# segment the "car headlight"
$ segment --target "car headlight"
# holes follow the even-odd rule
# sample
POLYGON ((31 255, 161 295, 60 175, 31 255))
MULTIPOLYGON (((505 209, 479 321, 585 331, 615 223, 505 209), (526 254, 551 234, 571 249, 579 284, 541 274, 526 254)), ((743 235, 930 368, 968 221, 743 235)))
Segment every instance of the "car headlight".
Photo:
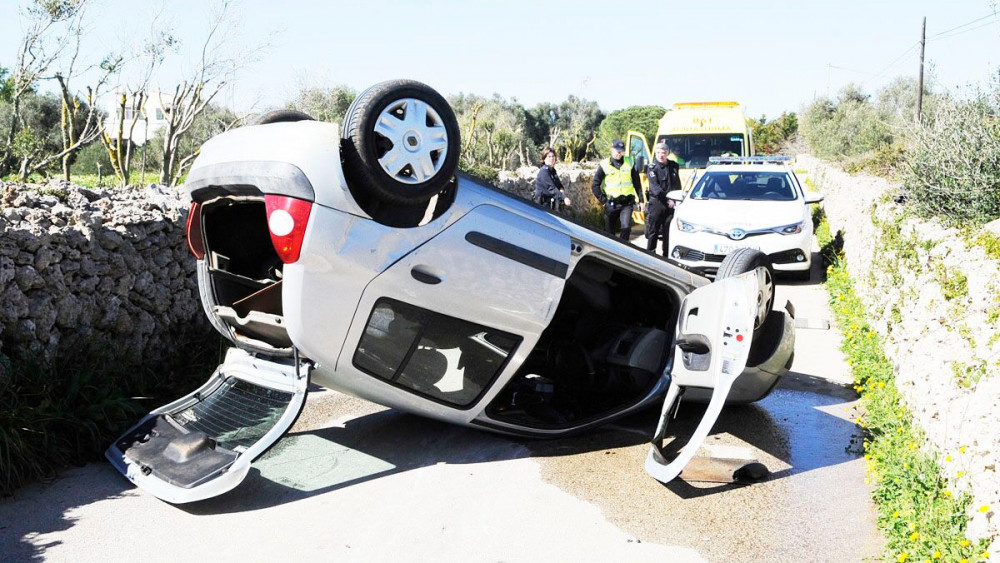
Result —
POLYGON ((677 224, 679 231, 689 233, 693 233, 701 231, 705 229, 701 226, 686 222, 680 219, 677 219, 677 224))
POLYGON ((797 223, 773 228, 772 231, 778 233, 785 235, 789 235, 801 233, 805 227, 805 221, 797 223))

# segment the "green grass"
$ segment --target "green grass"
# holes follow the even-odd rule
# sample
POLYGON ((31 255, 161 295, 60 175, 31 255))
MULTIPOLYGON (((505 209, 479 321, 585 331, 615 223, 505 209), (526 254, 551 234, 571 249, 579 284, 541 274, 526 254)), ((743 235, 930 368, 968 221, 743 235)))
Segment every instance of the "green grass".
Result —
POLYGON ((972 497, 942 476, 941 463, 951 463, 952 455, 941 456, 925 447, 925 435, 912 421, 912 416, 905 407, 895 384, 892 365, 884 354, 881 339, 869 325, 863 304, 854 291, 853 282, 846 270, 846 262, 841 255, 829 266, 826 286, 830 295, 831 308, 843 334, 842 348, 848 359, 863 412, 856 421, 863 431, 867 472, 878 514, 878 524, 887 541, 883 559, 887 561, 985 561, 988 540, 970 542, 965 539, 966 512, 972 497))
POLYGON ((0 497, 10 494, 25 483, 51 477, 65 467, 102 459, 104 451, 112 441, 148 411, 188 393, 205 381, 218 362, 218 339, 202 333, 188 337, 178 348, 187 352, 158 365, 126 366, 116 359, 113 345, 94 346, 89 349, 67 352, 47 366, 29 362, 12 362, 5 357, 0 376, 0 497))
POLYGON ((982 246, 989 257, 995 260, 1000 260, 1000 237, 986 230, 978 232, 975 236, 970 237, 969 243, 982 246))

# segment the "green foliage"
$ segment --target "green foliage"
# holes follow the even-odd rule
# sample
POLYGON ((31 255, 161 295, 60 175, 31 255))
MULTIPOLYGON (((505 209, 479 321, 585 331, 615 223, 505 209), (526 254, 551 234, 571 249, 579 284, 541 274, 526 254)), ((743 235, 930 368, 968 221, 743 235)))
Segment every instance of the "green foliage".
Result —
POLYGON ((785 142, 797 134, 799 125, 797 115, 793 113, 783 113, 775 120, 767 121, 766 116, 761 116, 759 120, 748 119, 754 140, 756 152, 763 154, 777 154, 785 142))
POLYGON ((839 231, 835 234, 832 233, 823 208, 818 205, 813 206, 812 217, 814 225, 814 230, 820 250, 820 254, 822 259, 824 268, 838 264, 843 260, 843 248, 844 242, 842 233, 839 231))
POLYGON ((0 496, 8 495, 24 483, 52 475, 66 466, 99 460, 107 446, 144 413, 190 391, 205 379, 217 363, 217 340, 202 334, 192 337, 187 345, 178 348, 186 351, 160 365, 149 365, 138 369, 121 365, 116 361, 112 345, 97 346, 79 353, 66 353, 48 366, 28 362, 13 364, 4 358, 0 370, 0 496))
MULTIPOLYGON (((12 171, 16 172, 21 160, 28 159, 29 163, 42 155, 60 151, 62 147, 61 128, 62 101, 58 96, 49 93, 39 94, 29 92, 20 99, 20 120, 17 124, 14 140, 10 149, 11 156, 15 157, 16 161, 0 163, 0 175, 12 171)), ((16 119, 13 113, 13 104, 8 102, 0 102, 0 131, 6 132, 10 130, 12 120, 16 119)), ((0 150, 0 155, 5 151, 0 150)))
POLYGON ((631 106, 621 110, 612 111, 601 121, 594 147, 597 154, 604 158, 609 155, 611 142, 616 139, 626 140, 627 131, 633 130, 643 134, 650 146, 652 152, 652 143, 655 143, 659 120, 664 116, 666 109, 660 106, 631 106))
POLYGON ((847 157, 856 157, 890 144, 893 139, 890 124, 880 115, 879 109, 854 85, 845 88, 836 101, 825 98, 820 98, 808 105, 802 117, 801 131, 810 148, 817 156, 840 159, 847 157))
POLYGON ((981 231, 972 238, 971 243, 977 245, 982 246, 989 257, 996 260, 1000 260, 1000 237, 988 231, 981 231))
POLYGON ((939 262, 934 269, 934 276, 936 280, 942 288, 942 294, 946 301, 950 301, 968 296, 968 286, 967 277, 961 269, 957 268, 949 268, 939 262))
POLYGON ((287 109, 292 109, 301 111, 320 121, 342 123, 348 108, 357 96, 357 92, 351 87, 344 85, 338 85, 331 88, 302 88, 293 100, 286 105, 287 109))
POLYGON ((903 158, 906 150, 901 146, 894 143, 879 147, 844 163, 844 169, 851 174, 864 173, 891 178, 895 176, 898 164, 903 158))
POLYGON ((979 92, 969 100, 948 100, 940 103, 925 125, 915 129, 911 147, 907 150, 901 166, 902 178, 908 202, 919 215, 926 217, 938 217, 948 225, 961 226, 969 224, 980 225, 1000 217, 1000 86, 995 86, 990 94, 979 92))
POLYGON ((558 104, 548 103, 539 104, 527 112, 526 131, 535 147, 552 146, 563 161, 580 161, 595 155, 597 131, 605 116, 596 102, 570 95, 566 100, 558 104))
POLYGON ((9 72, 6 68, 0 67, 0 103, 9 102, 13 93, 14 85, 13 78, 9 76, 9 72))
POLYGON ((459 168, 460 170, 474 176, 482 179, 494 185, 499 181, 499 174, 497 170, 488 166, 476 164, 470 164, 465 162, 461 162, 459 168))
POLYGON ((98 163, 100 163, 101 170, 104 176, 113 176, 112 165, 107 150, 102 142, 96 141, 86 146, 77 153, 74 168, 74 175, 73 180, 76 181, 79 175, 96 175, 98 172, 98 163))
POLYGON ((524 108, 515 100, 509 100, 496 95, 489 99, 474 95, 459 94, 449 100, 459 122, 461 133, 462 150, 461 165, 469 170, 475 167, 487 167, 495 170, 512 168, 524 164, 528 164, 528 144, 526 134, 526 114, 524 108))
MULTIPOLYGON (((829 269, 826 286, 830 294, 831 308, 844 335, 842 349, 848 357, 857 391, 861 396, 862 413, 855 421, 865 434, 864 445, 867 468, 878 515, 878 524, 886 539, 885 559, 896 561, 943 560, 947 561, 978 560, 988 545, 988 541, 969 542, 965 538, 966 512, 972 496, 958 490, 956 484, 943 477, 939 457, 920 446, 926 442, 923 433, 914 423, 897 390, 891 364, 885 356, 880 338, 869 326, 863 304, 855 293, 844 261, 829 269)), ((948 454, 943 461, 948 464, 952 458, 948 454)))

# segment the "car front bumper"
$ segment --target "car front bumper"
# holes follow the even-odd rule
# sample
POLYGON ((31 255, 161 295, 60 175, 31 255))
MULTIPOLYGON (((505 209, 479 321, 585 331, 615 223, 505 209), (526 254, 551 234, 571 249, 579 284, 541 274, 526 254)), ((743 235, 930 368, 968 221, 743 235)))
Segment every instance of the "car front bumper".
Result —
POLYGON ((812 233, 804 231, 794 235, 769 234, 751 237, 740 241, 735 241, 718 235, 707 233, 684 233, 673 228, 670 237, 670 248, 668 257, 692 269, 708 275, 714 275, 727 254, 738 248, 746 247, 760 250, 770 258, 774 271, 808 271, 811 266, 812 233))

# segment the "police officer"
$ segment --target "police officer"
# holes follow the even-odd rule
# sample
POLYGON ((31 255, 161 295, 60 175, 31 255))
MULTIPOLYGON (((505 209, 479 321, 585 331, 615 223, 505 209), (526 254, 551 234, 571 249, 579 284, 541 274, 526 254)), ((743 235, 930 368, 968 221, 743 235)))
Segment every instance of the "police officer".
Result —
POLYGON ((659 142, 654 147, 654 160, 647 168, 646 172, 649 180, 649 185, 646 221, 647 250, 655 251, 658 238, 662 239, 662 253, 665 257, 668 252, 668 246, 669 222, 673 215, 674 201, 668 199, 666 195, 669 191, 680 189, 679 168, 678 163, 667 158, 670 153, 668 146, 663 142, 659 142))
POLYGON ((632 158, 625 155, 625 143, 617 139, 612 142, 610 157, 601 162, 593 177, 592 190, 595 197, 604 205, 605 227, 607 231, 625 241, 629 240, 631 232, 631 218, 633 209, 637 202, 642 203, 642 192, 639 174, 635 169, 632 158))

